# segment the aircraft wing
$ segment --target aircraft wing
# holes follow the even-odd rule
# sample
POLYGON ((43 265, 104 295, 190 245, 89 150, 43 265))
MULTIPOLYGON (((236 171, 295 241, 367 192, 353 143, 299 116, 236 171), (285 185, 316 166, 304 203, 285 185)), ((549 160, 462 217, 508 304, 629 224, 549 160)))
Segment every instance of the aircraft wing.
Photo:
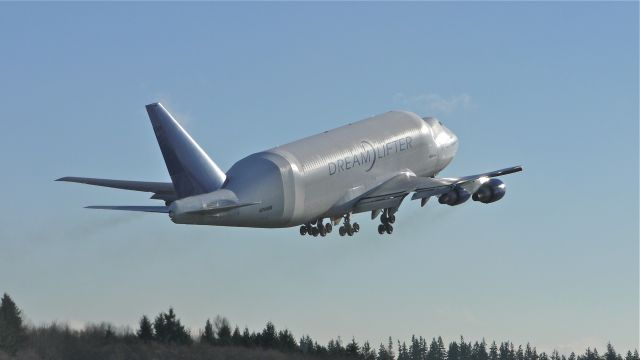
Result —
POLYGON ((63 177, 56 180, 57 181, 61 181, 79 183, 91 185, 107 187, 128 190, 154 193, 154 195, 150 198, 163 200, 169 202, 176 200, 176 194, 172 182, 151 182, 137 181, 119 180, 94 178, 76 177, 63 177))
POLYGON ((423 207, 429 197, 442 195, 452 190, 457 186, 463 186, 477 181, 483 178, 488 178, 500 176, 522 171, 522 166, 515 166, 509 168, 473 175, 456 178, 438 178, 420 177, 408 170, 399 173, 385 180, 380 182, 369 190, 355 197, 345 205, 354 213, 376 210, 387 208, 397 208, 408 194, 413 193, 412 200, 421 199, 423 207))
POLYGON ((411 200, 422 198, 422 199, 443 194, 451 190, 456 186, 464 186, 468 184, 484 178, 491 178, 519 172, 523 170, 521 166, 515 166, 485 173, 455 178, 419 178, 411 200))

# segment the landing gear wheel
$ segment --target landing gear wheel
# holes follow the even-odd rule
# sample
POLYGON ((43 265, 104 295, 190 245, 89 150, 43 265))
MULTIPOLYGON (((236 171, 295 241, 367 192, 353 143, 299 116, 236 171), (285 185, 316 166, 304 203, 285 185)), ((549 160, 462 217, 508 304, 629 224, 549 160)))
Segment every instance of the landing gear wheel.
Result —
POLYGON ((388 234, 392 234, 393 230, 393 226, 389 224, 388 223, 385 227, 385 229, 387 233, 388 234))
POLYGON ((304 236, 305 235, 307 234, 307 230, 306 226, 300 226, 300 235, 304 236))
POLYGON ((320 236, 324 237, 328 234, 327 233, 324 227, 321 227, 319 230, 319 232, 320 236))
POLYGON ((319 231, 318 228, 314 227, 312 229, 312 234, 315 238, 316 237, 319 235, 319 231))
POLYGON ((381 216, 380 219, 383 224, 388 222, 388 218, 386 214, 386 210, 381 216))
POLYGON ((387 222, 391 224, 395 223, 396 218, 395 215, 390 215, 387 220, 389 221, 387 222))
POLYGON ((350 225, 349 225, 346 230, 348 235, 351 236, 353 236, 354 232, 354 228, 350 225))
POLYGON ((326 223, 328 224, 325 224, 325 230, 327 234, 332 232, 332 225, 330 223, 326 223))
POLYGON ((386 229, 385 230, 385 225, 381 224, 379 225, 378 226, 378 232, 380 235, 384 234, 386 229))
POLYGON ((360 228, 359 224, 358 223, 354 223, 353 225, 353 229, 355 233, 359 232, 360 228))
POLYGON ((345 236, 346 232, 346 230, 344 226, 340 226, 339 231, 340 236, 345 236))

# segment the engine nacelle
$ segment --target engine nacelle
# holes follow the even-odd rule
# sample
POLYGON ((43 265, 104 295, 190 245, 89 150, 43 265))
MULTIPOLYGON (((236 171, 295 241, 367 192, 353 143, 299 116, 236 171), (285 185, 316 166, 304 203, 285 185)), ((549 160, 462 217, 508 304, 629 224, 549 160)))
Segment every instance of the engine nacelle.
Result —
POLYGON ((453 206, 461 204, 465 202, 470 198, 471 194, 464 189, 460 187, 456 187, 451 191, 440 196, 438 200, 440 204, 446 204, 450 206, 453 206))
POLYGON ((496 178, 492 178, 486 182, 473 194, 472 199, 475 201, 479 201, 483 203, 491 203, 499 200, 503 198, 506 192, 506 185, 500 180, 496 178))

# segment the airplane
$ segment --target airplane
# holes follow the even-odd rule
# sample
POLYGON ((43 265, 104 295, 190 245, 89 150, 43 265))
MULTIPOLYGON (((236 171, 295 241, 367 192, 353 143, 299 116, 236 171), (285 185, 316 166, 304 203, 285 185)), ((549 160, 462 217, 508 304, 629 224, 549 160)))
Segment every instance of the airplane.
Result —
POLYGON ((459 205, 470 199, 486 204, 495 202, 505 197, 506 185, 496 177, 522 171, 521 165, 479 174, 455 178, 441 178, 435 177, 453 161, 458 148, 458 137, 437 119, 405 111, 391 111, 248 156, 238 161, 225 173, 160 103, 151 103, 146 109, 172 182, 149 182, 77 177, 65 177, 55 180, 152 193, 151 199, 164 201, 165 206, 86 206, 91 209, 122 210, 168 214, 173 223, 241 227, 278 228, 299 226, 300 235, 325 236, 338 224, 340 236, 351 236, 360 231, 359 223, 351 221, 351 214, 370 212, 372 221, 379 216, 378 234, 392 234, 397 212, 404 199, 410 194, 424 206, 431 197, 436 197, 439 203, 451 206, 459 205))

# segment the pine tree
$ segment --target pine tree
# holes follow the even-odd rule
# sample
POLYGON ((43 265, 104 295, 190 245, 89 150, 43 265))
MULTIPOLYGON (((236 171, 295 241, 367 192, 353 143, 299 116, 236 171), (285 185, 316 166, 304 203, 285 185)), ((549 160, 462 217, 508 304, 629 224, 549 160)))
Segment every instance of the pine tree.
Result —
POLYGON ((236 325, 231 337, 231 339, 232 345, 237 346, 242 346, 242 336, 240 332, 239 327, 236 325))
POLYGON ((149 341, 153 340, 153 332, 152 325, 149 319, 146 315, 142 315, 144 316, 140 319, 139 326, 139 328, 136 333, 137 337, 141 340, 145 342, 149 342, 149 341))
POLYGON ((605 360, 617 360, 617 354, 614 348, 611 343, 608 343, 607 346, 607 350, 605 354, 605 360))
POLYGON ((298 344, 297 344, 295 339, 291 332, 287 328, 278 332, 277 343, 277 347, 282 351, 294 351, 298 348, 298 344))
POLYGON ((376 354, 375 356, 375 351, 371 348, 370 344, 367 340, 363 345, 360 353, 361 355, 360 357, 364 360, 375 360, 376 354))
POLYGON ((216 330, 217 339, 216 343, 222 346, 227 346, 231 344, 231 328, 227 319, 217 315, 214 321, 214 325, 216 330))
POLYGON ((405 342, 401 344, 399 340, 397 341, 398 353, 397 360, 411 360, 409 352, 405 342))
POLYGON ((449 345, 448 352, 448 360, 459 360, 460 358, 460 354, 459 347, 456 341, 452 341, 449 345))
POLYGON ((490 347, 489 356, 488 354, 489 360, 498 360, 498 349, 495 341, 493 341, 490 347))
POLYGON ((260 336, 259 342, 262 347, 269 349, 275 348, 277 341, 277 335, 274 324, 268 321, 260 336))
POLYGON ((444 349, 444 345, 443 341, 441 337, 439 337, 437 341, 434 337, 432 340, 429 350, 427 354, 427 360, 446 360, 446 354, 444 349))
POLYGON ((314 347, 313 341, 310 337, 309 335, 304 335, 300 338, 299 343, 299 350, 304 354, 308 354, 313 353, 314 347))
POLYGON ((250 347, 254 345, 254 343, 251 335, 249 331, 248 327, 245 327, 242 334, 242 341, 241 339, 242 346, 246 347, 250 347))
POLYGON ((377 360, 392 360, 389 353, 388 352, 386 347, 381 343, 379 347, 377 356, 377 360))
POLYGON ((487 360, 489 359, 489 355, 487 354, 486 347, 486 343, 484 339, 480 343, 476 342, 474 345, 472 352, 472 358, 475 360, 487 360))
POLYGON ((12 355, 16 353, 18 349, 23 345, 26 340, 26 331, 23 322, 21 310, 16 305, 14 301, 5 293, 0 302, 0 349, 12 355))
POLYGON ((203 333, 201 334, 200 341, 202 343, 212 345, 215 343, 215 337, 213 331, 213 327, 209 319, 207 319, 204 329, 203 333))
POLYGON ((192 340, 189 331, 184 328, 179 319, 178 320, 172 307, 170 308, 168 313, 160 313, 156 318, 153 325, 156 339, 161 342, 170 343, 175 343, 185 345, 191 344, 192 340))
POLYGON ((359 355, 360 351, 360 347, 356 341, 355 342, 355 338, 352 338, 352 340, 345 348, 345 354, 349 357, 353 358, 357 358, 359 355))
POLYGON ((391 335, 388 339, 388 343, 387 352, 390 360, 395 360, 395 354, 393 350, 393 343, 391 335))

